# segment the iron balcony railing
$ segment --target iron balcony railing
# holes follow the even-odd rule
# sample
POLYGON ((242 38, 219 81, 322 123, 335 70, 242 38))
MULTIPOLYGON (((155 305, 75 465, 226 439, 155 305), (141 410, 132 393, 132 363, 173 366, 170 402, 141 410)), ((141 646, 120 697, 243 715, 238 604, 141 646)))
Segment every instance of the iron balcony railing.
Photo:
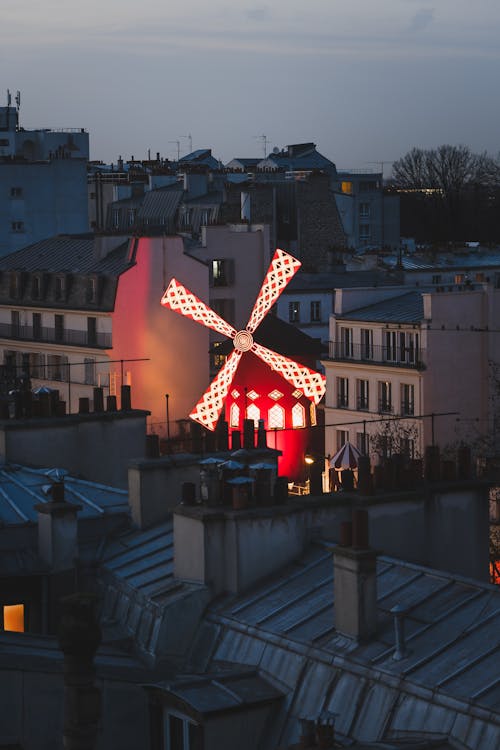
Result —
POLYGON ((393 406, 391 402, 387 400, 383 399, 379 399, 379 410, 378 408, 379 413, 392 413, 393 411, 393 406))
POLYGON ((413 416, 414 414, 414 403, 411 401, 403 401, 405 400, 401 401, 401 412, 400 410, 401 415, 406 416, 413 416))
POLYGON ((368 397, 364 397, 358 396, 357 401, 357 407, 358 411, 368 411, 369 409, 369 401, 368 397))
POLYGON ((425 354, 424 350, 413 347, 406 348, 396 347, 388 347, 377 345, 368 346, 361 344, 346 344, 343 342, 335 342, 329 341, 329 359, 334 360, 362 362, 368 364, 382 364, 390 366, 411 368, 414 369, 423 369, 425 366, 425 354))
POLYGON ((0 338, 5 338, 29 341, 34 341, 54 344, 76 346, 83 346, 93 348, 107 349, 112 347, 112 338, 111 333, 105 332, 92 332, 81 330, 62 329, 51 327, 18 325, 9 323, 0 323, 0 338))

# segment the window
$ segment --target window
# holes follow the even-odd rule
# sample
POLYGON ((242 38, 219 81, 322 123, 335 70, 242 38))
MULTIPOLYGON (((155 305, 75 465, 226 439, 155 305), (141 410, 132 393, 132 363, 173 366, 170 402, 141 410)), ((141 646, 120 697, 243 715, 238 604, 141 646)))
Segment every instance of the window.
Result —
POLYGON ((274 404, 271 408, 268 413, 268 429, 284 429, 285 425, 285 412, 283 408, 278 404, 274 404))
POLYGON ((405 416, 409 416, 414 415, 414 385, 408 384, 401 384, 401 414, 405 416))
POLYGON ((400 442, 400 447, 401 451, 407 458, 411 459, 415 459, 415 441, 410 438, 402 438, 400 442))
POLYGON ((42 337, 42 326, 41 313, 32 313, 32 322, 33 340, 40 340, 42 337))
POLYGON ((87 344, 90 346, 95 346, 97 341, 97 319, 94 317, 87 317, 87 344))
POLYGON ((360 452, 364 455, 368 455, 369 451, 369 436, 364 432, 356 432, 356 446, 360 452))
POLYGON ((214 259, 212 262, 212 283, 214 287, 228 286, 232 282, 231 275, 231 259, 214 259))
POLYGON ((132 209, 128 209, 127 214, 127 222, 129 227, 134 225, 136 216, 136 209, 130 208, 132 209))
POLYGON ((305 428, 305 409, 300 403, 296 403, 292 409, 292 424, 293 428, 305 428))
POLYGON ((54 336, 56 342, 62 342, 64 339, 64 316, 60 314, 54 314, 54 336))
POLYGON ((260 409, 256 404, 252 404, 247 407, 246 413, 246 419, 253 420, 255 429, 258 429, 258 424, 260 417, 260 409))
POLYGON ((96 364, 94 359, 90 358, 84 358, 84 380, 85 384, 95 385, 96 381, 96 364))
POLYGON ((240 408, 236 403, 232 403, 230 410, 230 427, 235 428, 239 428, 240 414, 240 408))
POLYGON ((402 343, 401 350, 401 361, 410 363, 411 364, 416 364, 420 361, 419 338, 419 333, 407 332, 404 335, 404 349, 402 343))
POLYGON ((336 430, 336 450, 340 450, 349 440, 349 432, 345 430, 336 430))
POLYGON ((113 210, 112 208, 112 227, 116 229, 120 226, 120 209, 118 209, 114 208, 113 210))
POLYGON ((49 380, 60 381, 66 381, 68 372, 68 357, 61 355, 47 355, 47 376, 49 380))
POLYGON ((365 223, 360 223, 359 228, 359 234, 360 240, 369 240, 371 235, 370 234, 370 225, 365 223))
POLYGON ((36 275, 32 277, 31 295, 32 299, 38 299, 40 298, 41 290, 41 283, 40 276, 36 275))
POLYGON ((12 298, 17 298, 20 293, 20 275, 16 272, 11 272, 9 279, 9 293, 12 298))
POLYGON ((11 187, 10 192, 10 197, 13 198, 21 198, 23 194, 23 190, 22 187, 11 187))
POLYGON ((432 276, 432 284, 440 284, 441 282, 441 275, 439 274, 437 274, 432 276))
POLYGON ((319 322, 321 319, 321 301, 311 301, 310 306, 310 318, 311 322, 319 322))
POLYGON ((348 408, 349 404, 349 383, 348 378, 344 377, 337 377, 337 408, 348 408))
POLYGON ((20 312, 16 310, 11 310, 11 332, 13 337, 19 337, 21 332, 20 327, 20 312))
POLYGON ((353 328, 340 328, 341 350, 341 357, 348 358, 352 358, 354 354, 353 337, 353 328))
POLYGON ((363 202, 359 204, 359 214, 360 218, 370 218, 370 203, 364 202, 363 202))
POLYGON ((358 410, 369 410, 369 380, 359 379, 356 381, 357 395, 357 406, 358 410))
POLYGON ((361 359, 368 360, 373 359, 373 331, 370 329, 360 329, 361 349, 361 359))
POLYGON ((454 278, 454 283, 457 284, 463 284, 465 279, 465 278, 464 274, 456 274, 454 278))
POLYGON ((289 322, 300 322, 300 301, 293 301, 289 303, 289 322))
POLYGON ((383 413, 392 412, 392 386, 391 382, 385 381, 379 381, 379 412, 383 413))
POLYGON ((214 342, 213 346, 213 350, 211 353, 211 368, 214 370, 219 370, 225 363, 228 356, 218 351, 222 345, 223 342, 214 342))
POLYGON ((341 189, 342 193, 350 195, 353 193, 353 183, 349 181, 342 181, 341 184, 341 189))
POLYGON ((96 279, 92 278, 87 278, 86 283, 86 302, 94 302, 96 299, 96 279))
POLYGON ((56 276, 55 279, 55 296, 56 300, 60 300, 64 299, 65 293, 65 276, 56 276))
POLYGON ((198 725, 187 719, 172 713, 164 713, 163 738, 163 746, 162 750, 199 750, 203 743, 202 728, 198 725))
POLYGON ((45 355, 38 353, 28 353, 28 362, 30 377, 39 379, 43 379, 45 376, 44 370, 45 360, 45 355))
POLYGON ((14 221, 12 222, 11 223, 11 231, 17 233, 22 233, 25 231, 24 226, 24 222, 22 221, 14 221))
POLYGON ((16 604, 3 605, 3 630, 13 632, 25 632, 25 605, 21 603, 16 604))
POLYGON ((397 331, 386 331, 385 338, 386 345, 385 350, 385 361, 393 362, 397 361, 397 331))

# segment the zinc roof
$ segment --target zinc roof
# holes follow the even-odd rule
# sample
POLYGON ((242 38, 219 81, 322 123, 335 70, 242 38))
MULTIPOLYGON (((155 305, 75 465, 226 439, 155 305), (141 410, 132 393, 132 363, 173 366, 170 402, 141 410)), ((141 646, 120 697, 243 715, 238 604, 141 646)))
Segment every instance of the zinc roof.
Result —
POLYGON ((350 311, 341 316, 336 316, 340 320, 375 322, 416 323, 420 323, 424 316, 422 293, 413 291, 380 302, 350 311))
POLYGON ((94 252, 94 235, 60 235, 40 241, 0 258, 0 270, 12 270, 32 272, 36 271, 78 273, 82 274, 91 273, 116 274, 122 272, 127 266, 127 243, 124 243, 101 260, 96 259, 94 252))
MULTIPOLYGON (((0 468, 0 523, 8 527, 37 521, 37 512, 33 506, 49 502, 51 498, 43 493, 43 488, 51 485, 50 469, 35 469, 14 465, 10 465, 0 468)), ((111 514, 128 512, 127 491, 68 476, 64 476, 65 500, 82 506, 78 518, 97 518, 111 514)))

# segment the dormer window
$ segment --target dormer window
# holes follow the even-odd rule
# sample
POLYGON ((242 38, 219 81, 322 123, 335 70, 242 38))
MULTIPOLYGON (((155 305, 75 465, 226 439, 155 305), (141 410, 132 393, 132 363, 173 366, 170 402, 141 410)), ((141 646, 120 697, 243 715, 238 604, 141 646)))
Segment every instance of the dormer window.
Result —
POLYGON ((65 296, 65 276, 55 276, 55 300, 63 300, 65 296))
POLYGON ((41 280, 39 276, 35 275, 32 279, 31 295, 32 299, 39 299, 41 294, 41 280))
POLYGON ((96 289, 97 287, 95 278, 88 278, 86 284, 86 302, 96 302, 96 289))
POLYGON ((10 297, 14 298, 18 298, 20 293, 20 278, 19 273, 13 271, 10 275, 10 280, 9 289, 10 297))

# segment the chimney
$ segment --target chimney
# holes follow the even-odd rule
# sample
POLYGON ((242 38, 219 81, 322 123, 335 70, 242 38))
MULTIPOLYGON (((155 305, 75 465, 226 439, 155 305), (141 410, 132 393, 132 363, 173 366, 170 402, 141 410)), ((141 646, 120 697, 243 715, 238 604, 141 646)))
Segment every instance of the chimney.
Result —
POLYGON ((43 490, 51 495, 51 500, 45 503, 38 504, 34 506, 38 513, 38 551, 42 560, 51 568, 52 572, 58 572, 73 569, 78 550, 77 527, 77 512, 81 509, 81 505, 70 503, 64 498, 64 481, 59 478, 43 490))
POLYGON ((344 533, 342 541, 349 546, 338 545, 334 552, 334 578, 335 628, 341 633, 358 641, 368 641, 377 631, 377 609, 376 552, 369 547, 368 538, 368 515, 366 510, 354 510, 352 522, 352 540, 349 533, 344 533))
POLYGON ((251 200, 249 192, 241 192, 241 222, 250 224, 251 220, 251 200))

